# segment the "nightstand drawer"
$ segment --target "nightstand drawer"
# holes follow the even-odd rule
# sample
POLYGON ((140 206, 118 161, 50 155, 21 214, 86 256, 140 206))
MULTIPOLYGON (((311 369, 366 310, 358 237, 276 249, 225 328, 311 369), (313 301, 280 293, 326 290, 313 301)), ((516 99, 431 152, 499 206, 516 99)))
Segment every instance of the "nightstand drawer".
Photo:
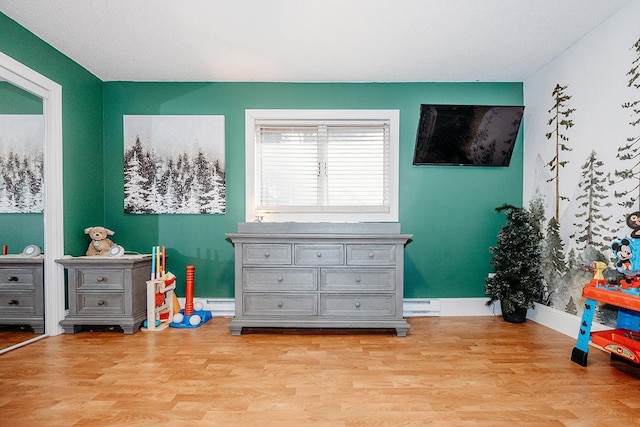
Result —
POLYGON ((290 294, 258 293, 245 293, 243 296, 243 314, 247 316, 281 316, 286 317, 294 315, 301 316, 314 316, 318 314, 317 303, 317 294, 306 294, 302 293, 290 294))
POLYGON ((252 267, 243 269, 243 289, 246 291, 270 291, 317 290, 318 277, 317 268, 266 268, 252 267))
POLYGON ((381 317, 393 317, 395 314, 395 294, 363 294, 359 295, 355 294, 351 295, 343 294, 322 294, 320 304, 320 315, 325 316, 348 317, 366 317, 374 319, 381 317))
POLYGON ((347 245, 347 265, 395 265, 396 261, 396 245, 347 245))
POLYGON ((78 290, 119 290, 124 289, 124 273, 122 270, 92 269, 83 270, 79 268, 78 273, 80 276, 78 282, 77 281, 78 290))
POLYGON ((0 315, 5 317, 10 314, 19 315, 36 314, 36 308, 35 293, 31 292, 6 292, 0 291, 0 315))
POLYGON ((89 293, 77 293, 77 315, 95 315, 106 314, 110 315, 117 314, 124 314, 125 310, 124 298, 124 294, 116 293, 111 294, 89 293))
POLYGON ((243 246, 243 264, 264 265, 289 265, 292 263, 291 244, 248 244, 243 246))
POLYGON ((4 269, 0 270, 0 289, 9 287, 15 290, 17 286, 22 289, 27 288, 33 289, 35 280, 34 275, 34 269, 29 269, 14 268, 12 269, 4 269))
POLYGON ((344 265, 344 245, 338 244, 295 244, 294 255, 295 265, 344 265))
POLYGON ((396 286, 396 270, 393 268, 321 268, 321 290, 370 292, 381 291, 394 291, 396 286))

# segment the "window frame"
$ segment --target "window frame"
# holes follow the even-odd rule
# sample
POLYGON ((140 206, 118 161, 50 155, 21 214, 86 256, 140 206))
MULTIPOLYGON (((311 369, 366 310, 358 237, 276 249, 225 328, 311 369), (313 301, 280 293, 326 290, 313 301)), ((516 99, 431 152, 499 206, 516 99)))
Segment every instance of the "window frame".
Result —
POLYGON ((329 109, 317 110, 295 109, 245 109, 245 217, 247 222, 257 221, 274 222, 398 222, 399 164, 399 110, 376 110, 329 109), (256 211, 256 122, 271 121, 285 122, 289 120, 293 122, 302 120, 315 121, 340 121, 385 120, 389 122, 389 181, 388 185, 389 199, 389 212, 300 212, 276 213, 256 211))

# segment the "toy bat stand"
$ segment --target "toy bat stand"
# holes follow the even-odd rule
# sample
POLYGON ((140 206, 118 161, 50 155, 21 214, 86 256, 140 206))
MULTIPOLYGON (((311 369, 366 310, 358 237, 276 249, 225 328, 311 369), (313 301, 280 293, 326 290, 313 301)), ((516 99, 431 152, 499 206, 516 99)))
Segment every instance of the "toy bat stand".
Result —
POLYGON ((173 321, 168 325, 177 328, 196 328, 201 326, 208 321, 212 319, 211 311, 205 310, 194 310, 194 280, 195 266, 189 264, 186 268, 185 297, 185 308, 175 315, 173 321))
POLYGON ((147 319, 140 330, 147 331, 161 331, 168 327, 173 320, 174 312, 174 303, 175 297, 174 293, 176 285, 174 276, 169 273, 171 277, 164 279, 156 279, 147 281, 147 319))

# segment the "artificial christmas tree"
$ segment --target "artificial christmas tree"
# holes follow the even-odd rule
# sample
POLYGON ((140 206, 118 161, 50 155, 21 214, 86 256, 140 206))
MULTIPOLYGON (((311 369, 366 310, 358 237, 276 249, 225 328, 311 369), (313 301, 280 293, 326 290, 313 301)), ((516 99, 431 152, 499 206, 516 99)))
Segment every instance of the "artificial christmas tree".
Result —
POLYGON ((528 210, 510 205, 504 205, 495 209, 506 213, 507 223, 500 229, 497 246, 490 248, 493 257, 491 262, 495 269, 495 274, 487 278, 486 282, 485 291, 490 297, 487 306, 500 300, 504 320, 516 323, 525 322, 527 308, 534 308, 534 301, 539 297, 543 282, 543 277, 541 267, 541 243, 542 236, 539 224, 528 210), (519 312, 519 316, 514 316, 515 312, 519 312))

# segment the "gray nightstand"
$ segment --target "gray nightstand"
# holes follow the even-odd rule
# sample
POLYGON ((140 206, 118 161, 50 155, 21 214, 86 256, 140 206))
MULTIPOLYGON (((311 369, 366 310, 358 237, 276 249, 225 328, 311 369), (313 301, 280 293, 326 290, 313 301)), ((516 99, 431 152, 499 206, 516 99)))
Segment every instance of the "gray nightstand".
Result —
POLYGON ((43 285, 43 267, 44 261, 43 256, 33 257, 27 257, 20 255, 5 255, 0 257, 0 324, 7 325, 30 325, 35 333, 40 334, 44 332, 44 308, 43 285))
POLYGON ((60 324, 66 333, 74 333, 79 331, 82 325, 117 325, 121 327, 125 334, 131 334, 137 331, 146 318, 146 281, 150 279, 152 255, 133 255, 120 257, 88 256, 63 258, 56 261, 68 270, 68 284, 69 314, 60 324))

